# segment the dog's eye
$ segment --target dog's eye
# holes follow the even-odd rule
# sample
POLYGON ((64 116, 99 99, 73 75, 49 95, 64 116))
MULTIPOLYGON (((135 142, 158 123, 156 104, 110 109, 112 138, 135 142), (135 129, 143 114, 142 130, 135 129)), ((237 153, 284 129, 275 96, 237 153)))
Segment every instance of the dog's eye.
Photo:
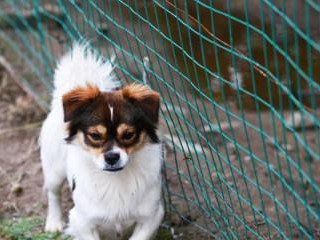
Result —
POLYGON ((88 133, 89 137, 93 140, 95 141, 99 141, 103 139, 102 138, 101 134, 97 133, 88 133))
POLYGON ((122 140, 128 141, 129 140, 133 139, 135 135, 135 132, 131 131, 128 131, 124 132, 122 136, 122 140))

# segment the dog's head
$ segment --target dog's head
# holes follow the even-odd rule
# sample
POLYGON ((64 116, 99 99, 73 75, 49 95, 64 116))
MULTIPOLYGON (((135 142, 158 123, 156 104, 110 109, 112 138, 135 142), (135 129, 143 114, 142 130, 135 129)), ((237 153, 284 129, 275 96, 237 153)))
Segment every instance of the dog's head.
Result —
POLYGON ((63 96, 64 121, 68 123, 68 133, 67 142, 73 142, 80 145, 91 154, 93 160, 99 169, 109 171, 118 171, 124 168, 130 160, 130 156, 144 147, 147 143, 158 143, 159 141, 156 131, 157 130, 159 111, 159 94, 145 86, 137 84, 132 84, 113 92, 101 92, 98 88, 93 86, 79 87, 69 92, 63 96))

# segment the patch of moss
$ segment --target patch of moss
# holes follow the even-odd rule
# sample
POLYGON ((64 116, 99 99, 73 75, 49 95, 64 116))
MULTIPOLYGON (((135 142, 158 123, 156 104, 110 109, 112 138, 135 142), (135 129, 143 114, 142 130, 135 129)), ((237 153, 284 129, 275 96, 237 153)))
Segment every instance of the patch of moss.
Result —
POLYGON ((158 232, 156 236, 155 240, 171 240, 173 239, 168 228, 161 227, 158 231, 158 232))
MULTIPOLYGON (((64 235, 58 233, 54 234, 44 233, 42 230, 44 223, 42 219, 35 217, 25 217, 27 218, 20 217, 22 218, 16 218, 10 219, 0 220, 0 239, 9 240, 72 240, 64 235)), ((172 237, 168 228, 161 227, 158 232, 155 240, 172 240, 172 237)))
POLYGON ((29 217, 27 218, 20 218, 8 219, 0 221, 0 236, 5 239, 16 240, 68 240, 68 238, 58 233, 54 234, 42 233, 43 222, 41 219, 34 217, 29 217))

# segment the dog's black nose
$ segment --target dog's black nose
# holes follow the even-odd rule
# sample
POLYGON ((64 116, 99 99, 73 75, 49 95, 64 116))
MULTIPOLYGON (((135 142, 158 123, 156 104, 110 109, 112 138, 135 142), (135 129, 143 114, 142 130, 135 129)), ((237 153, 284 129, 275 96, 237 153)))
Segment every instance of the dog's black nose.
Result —
POLYGON ((116 164, 120 158, 120 154, 117 152, 111 151, 109 151, 105 153, 104 156, 106 162, 110 165, 111 165, 111 166, 116 164))

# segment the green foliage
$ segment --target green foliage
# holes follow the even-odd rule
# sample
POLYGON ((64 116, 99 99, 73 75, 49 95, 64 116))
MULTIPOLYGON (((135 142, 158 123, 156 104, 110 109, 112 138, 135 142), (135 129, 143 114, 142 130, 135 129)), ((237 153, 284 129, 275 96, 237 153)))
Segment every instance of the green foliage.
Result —
POLYGON ((168 229, 166 228, 160 228, 157 234, 156 239, 157 240, 172 240, 172 237, 168 229))
MULTIPOLYGON (((22 218, 7 219, 0 221, 0 239, 11 240, 71 240, 71 238, 59 233, 45 233, 42 231, 44 224, 43 220, 37 217, 28 217, 22 218)), ((161 227, 158 232, 157 237, 156 235, 156 240, 171 240, 172 236, 167 228, 161 227)))
POLYGON ((17 218, 8 220, 4 220, 0 222, 0 236, 3 238, 13 240, 68 240, 69 238, 58 233, 52 234, 54 233, 43 233, 42 230, 44 224, 43 220, 36 217, 30 217, 26 218, 17 218))

